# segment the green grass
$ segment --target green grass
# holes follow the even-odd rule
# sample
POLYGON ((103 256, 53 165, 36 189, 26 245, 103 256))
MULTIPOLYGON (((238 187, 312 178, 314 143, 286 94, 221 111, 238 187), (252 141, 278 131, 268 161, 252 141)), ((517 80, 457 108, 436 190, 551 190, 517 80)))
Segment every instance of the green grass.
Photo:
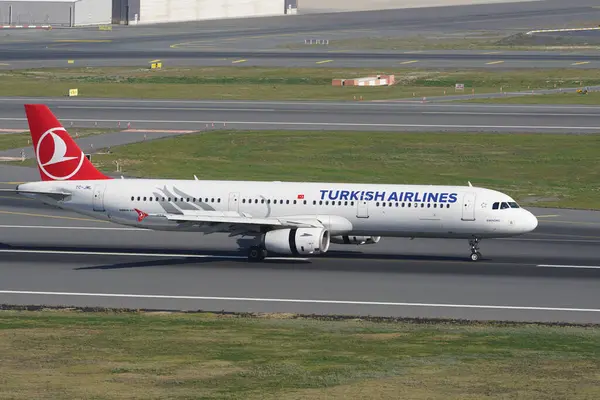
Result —
POLYGON ((0 397, 14 399, 38 399, 75 398, 84 399, 312 399, 317 398, 340 399, 358 398, 371 399, 396 398, 457 400, 523 398, 531 400, 600 398, 600 330, 582 327, 554 327, 526 325, 436 323, 422 324, 357 321, 328 321, 271 315, 261 318, 221 316, 211 314, 77 313, 61 311, 31 312, 4 311, 0 315, 0 397))
POLYGON ((240 132, 220 130, 197 135, 187 135, 112 148, 112 155, 94 155, 93 162, 106 172, 114 171, 114 161, 118 160, 125 174, 133 176, 193 179, 193 173, 201 179, 234 179, 363 182, 406 184, 452 184, 465 185, 469 180, 475 185, 500 190, 513 196, 524 205, 600 209, 598 154, 600 135, 454 133, 333 132, 271 131, 252 131, 240 132))
POLYGON ((509 97, 501 98, 483 99, 461 100, 461 102, 501 104, 565 104, 588 105, 592 105, 596 106, 600 105, 600 92, 590 92, 589 94, 583 95, 575 93, 565 93, 549 94, 529 96, 509 97))
MULTIPOLYGON (((30 146, 32 146, 30 133, 28 132, 9 134, 0 134, 0 151, 4 150, 20 148, 30 146)), ((116 132, 119 130, 111 129, 83 128, 69 128, 69 133, 73 135, 74 139, 78 139, 75 136, 77 133, 79 138, 93 135, 116 132)))
MULTIPOLYGON (((0 75, 0 84, 4 96, 65 96, 70 88, 78 88, 81 97, 143 98, 297 100, 319 99, 324 100, 350 100, 363 96, 364 100, 410 98, 414 96, 420 98, 454 93, 454 84, 465 83, 466 93, 487 93, 500 91, 500 87, 507 91, 600 84, 600 77, 595 70, 571 70, 567 69, 545 70, 523 70, 499 72, 476 70, 446 71, 407 69, 400 66, 380 69, 334 68, 277 68, 236 66, 238 67, 212 67, 166 68, 158 72, 135 67, 52 69, 3 71, 0 75), (370 76, 379 73, 396 75, 399 84, 391 87, 331 87, 331 79, 370 76)), ((335 59, 335 53, 323 57, 335 59)))

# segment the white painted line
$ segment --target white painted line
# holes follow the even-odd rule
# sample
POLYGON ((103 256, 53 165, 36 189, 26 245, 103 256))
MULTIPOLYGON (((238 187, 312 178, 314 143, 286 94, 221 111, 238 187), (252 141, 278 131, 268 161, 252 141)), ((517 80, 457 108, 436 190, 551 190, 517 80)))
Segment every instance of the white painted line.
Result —
MULTIPOLYGON (((45 254, 72 255, 86 255, 109 256, 156 257, 168 258, 172 257, 189 258, 196 258, 231 259, 247 259, 247 256, 230 256, 224 255, 220 256, 216 255, 189 254, 175 253, 143 253, 121 252, 104 252, 82 251, 43 250, 29 250, 7 249, 0 249, 0 253, 45 254)), ((308 258, 284 257, 267 257, 266 260, 277 260, 281 261, 285 260, 304 261, 308 261, 308 258)))
MULTIPOLYGON (((245 111, 252 112, 275 112, 280 110, 263 108, 237 108, 201 107, 167 107, 169 108, 161 107, 127 107, 127 110, 135 110, 166 111, 209 111, 216 112, 214 111, 241 112, 245 111)), ((93 109, 91 110, 100 109, 114 110, 117 108, 113 106, 57 106, 56 109, 93 109)), ((16 132, 23 132, 21 129, 16 132)))
MULTIPOLYGON (((421 114, 430 114, 434 115, 438 114, 443 115, 465 115, 482 116, 487 115, 510 116, 544 116, 544 113, 538 113, 526 112, 522 113, 518 112, 479 112, 475 111, 471 112, 453 111, 422 111, 421 114)), ((559 113, 553 112, 547 115, 551 117, 564 116, 570 117, 572 116, 587 117, 596 117, 600 118, 600 113, 559 113)))
POLYGON ((0 290, 0 294, 15 295, 67 296, 80 297, 94 297, 127 298, 183 300, 206 300, 221 301, 256 302, 288 303, 331 304, 381 306, 410 307, 451 308, 489 309, 510 310, 560 311, 569 312, 587 312, 600 313, 600 309, 549 307, 521 306, 477 305, 469 304, 421 303, 397 302, 367 301, 333 300, 301 299, 294 299, 239 297, 193 296, 175 295, 135 294, 99 293, 69 292, 29 291, 13 290, 0 290))
MULTIPOLYGON (((600 131, 600 126, 596 127, 551 126, 513 125, 445 125, 423 124, 403 124, 381 123, 354 123, 332 122, 316 123, 318 122, 286 122, 264 121, 237 121, 225 120, 221 121, 213 120, 198 120, 194 121, 186 120, 130 120, 127 122, 136 123, 167 124, 205 124, 216 123, 221 124, 226 123, 230 125, 261 125, 284 126, 326 126, 335 127, 339 126, 352 127, 389 127, 406 128, 410 127, 417 128, 433 128, 456 129, 480 128, 487 129, 525 129, 548 130, 577 130, 600 131)), ((81 122, 106 122, 115 123, 121 121, 110 119, 65 119, 66 121, 81 122)), ((25 121, 25 118, 0 118, 0 120, 9 121, 25 121)))
POLYGON ((16 225, 0 225, 0 229, 4 228, 11 229, 44 229, 79 230, 111 230, 134 231, 142 231, 153 232, 149 229, 137 228, 131 228, 109 227, 89 227, 67 226, 38 226, 16 225))
POLYGON ((582 269, 600 269, 600 266, 592 266, 572 265, 558 265, 540 264, 542 265, 537 265, 537 267, 552 268, 563 268, 582 269))
MULTIPOLYGON (((351 107, 421 107, 424 105, 420 102, 400 102, 393 100, 382 100, 378 102, 364 102, 359 104, 354 102, 329 102, 307 101, 282 101, 274 102, 270 101, 234 100, 213 101, 203 100, 149 100, 127 99, 76 99, 78 100, 47 97, 42 98, 14 97, 0 97, 0 102, 19 103, 36 101, 41 102, 61 103, 66 102, 72 103, 76 102, 81 103, 97 103, 158 104, 201 104, 214 105, 215 103, 232 105, 236 104, 267 105, 274 105, 278 106, 283 105, 307 105, 351 107)), ((533 105, 487 104, 480 104, 474 103, 464 104, 458 103, 454 104, 450 103, 428 103, 426 107, 487 108, 516 108, 521 109, 525 108, 540 109, 573 109, 580 110, 585 109, 600 110, 599 106, 557 105, 547 105, 543 104, 533 105)), ((464 95, 466 99, 471 95, 464 95)), ((23 118, 16 120, 26 120, 23 118)), ((521 92, 525 94, 529 92, 521 92)))

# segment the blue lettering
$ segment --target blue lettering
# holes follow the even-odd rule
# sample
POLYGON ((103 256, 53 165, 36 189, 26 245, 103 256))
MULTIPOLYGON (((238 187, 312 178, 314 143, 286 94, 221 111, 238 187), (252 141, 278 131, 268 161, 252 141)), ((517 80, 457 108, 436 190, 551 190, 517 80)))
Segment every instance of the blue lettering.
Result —
POLYGON ((364 194, 366 194, 366 197, 363 199, 367 201, 373 200, 373 191, 368 191, 364 194))
POLYGON ((320 199, 322 200, 324 199, 326 194, 329 191, 327 190, 320 190, 321 195, 320 199))
POLYGON ((354 200, 358 201, 358 193, 360 192, 356 191, 352 191, 350 196, 350 200, 354 200))
POLYGON ((361 201, 364 200, 364 196, 365 192, 363 191, 361 191, 361 195, 360 199, 361 201))
POLYGON ((412 199, 414 195, 414 193, 410 192, 406 192, 405 195, 405 201, 409 202, 413 201, 412 199))
POLYGON ((336 200, 338 198, 340 191, 338 190, 334 192, 335 191, 331 190, 329 192, 329 199, 332 200, 336 200))
POLYGON ((404 194, 403 192, 399 192, 398 195, 398 201, 403 201, 403 194, 404 194))
POLYGON ((387 200, 388 202, 393 201, 398 201, 397 193, 395 192, 391 192, 390 195, 387 200))
POLYGON ((375 200, 379 200, 384 201, 385 199, 385 192, 381 192, 381 194, 378 190, 375 194, 375 200))
POLYGON ((455 203, 457 200, 457 194, 455 193, 451 193, 453 194, 450 194, 449 198, 449 202, 451 203, 455 203))
POLYGON ((428 196, 427 201, 430 202, 436 202, 438 201, 438 197, 439 193, 429 193, 428 196))
POLYGON ((414 201, 417 202, 421 202, 422 200, 423 199, 419 199, 419 192, 416 192, 415 195, 414 201))
POLYGON ((448 193, 443 193, 441 194, 440 195, 439 202, 444 203, 446 203, 448 195, 448 193))
POLYGON ((349 191, 343 190, 340 195, 340 200, 348 200, 349 191))

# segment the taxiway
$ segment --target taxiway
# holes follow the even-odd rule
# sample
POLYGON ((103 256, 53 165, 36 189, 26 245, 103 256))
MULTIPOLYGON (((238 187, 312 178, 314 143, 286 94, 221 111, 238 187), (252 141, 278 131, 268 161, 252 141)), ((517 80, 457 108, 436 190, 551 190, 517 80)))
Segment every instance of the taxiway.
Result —
POLYGON ((270 101, 213 101, 98 99, 0 98, 0 122, 4 128, 27 129, 27 124, 23 109, 23 103, 41 102, 48 105, 66 127, 73 123, 80 126, 116 127, 119 122, 123 124, 131 123, 135 129, 205 130, 214 126, 221 129, 255 129, 346 130, 476 132, 517 132, 572 133, 582 134, 600 132, 600 107, 540 105, 457 104, 386 101, 368 102, 270 101))

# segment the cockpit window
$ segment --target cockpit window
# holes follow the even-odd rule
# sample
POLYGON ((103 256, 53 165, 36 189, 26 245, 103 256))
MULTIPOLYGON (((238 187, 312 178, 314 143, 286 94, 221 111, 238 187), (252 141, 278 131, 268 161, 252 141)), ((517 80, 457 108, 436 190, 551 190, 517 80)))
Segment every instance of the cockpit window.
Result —
POLYGON ((520 206, 515 202, 495 202, 494 204, 493 202, 492 209, 494 210, 503 209, 516 208, 520 208, 520 206))

